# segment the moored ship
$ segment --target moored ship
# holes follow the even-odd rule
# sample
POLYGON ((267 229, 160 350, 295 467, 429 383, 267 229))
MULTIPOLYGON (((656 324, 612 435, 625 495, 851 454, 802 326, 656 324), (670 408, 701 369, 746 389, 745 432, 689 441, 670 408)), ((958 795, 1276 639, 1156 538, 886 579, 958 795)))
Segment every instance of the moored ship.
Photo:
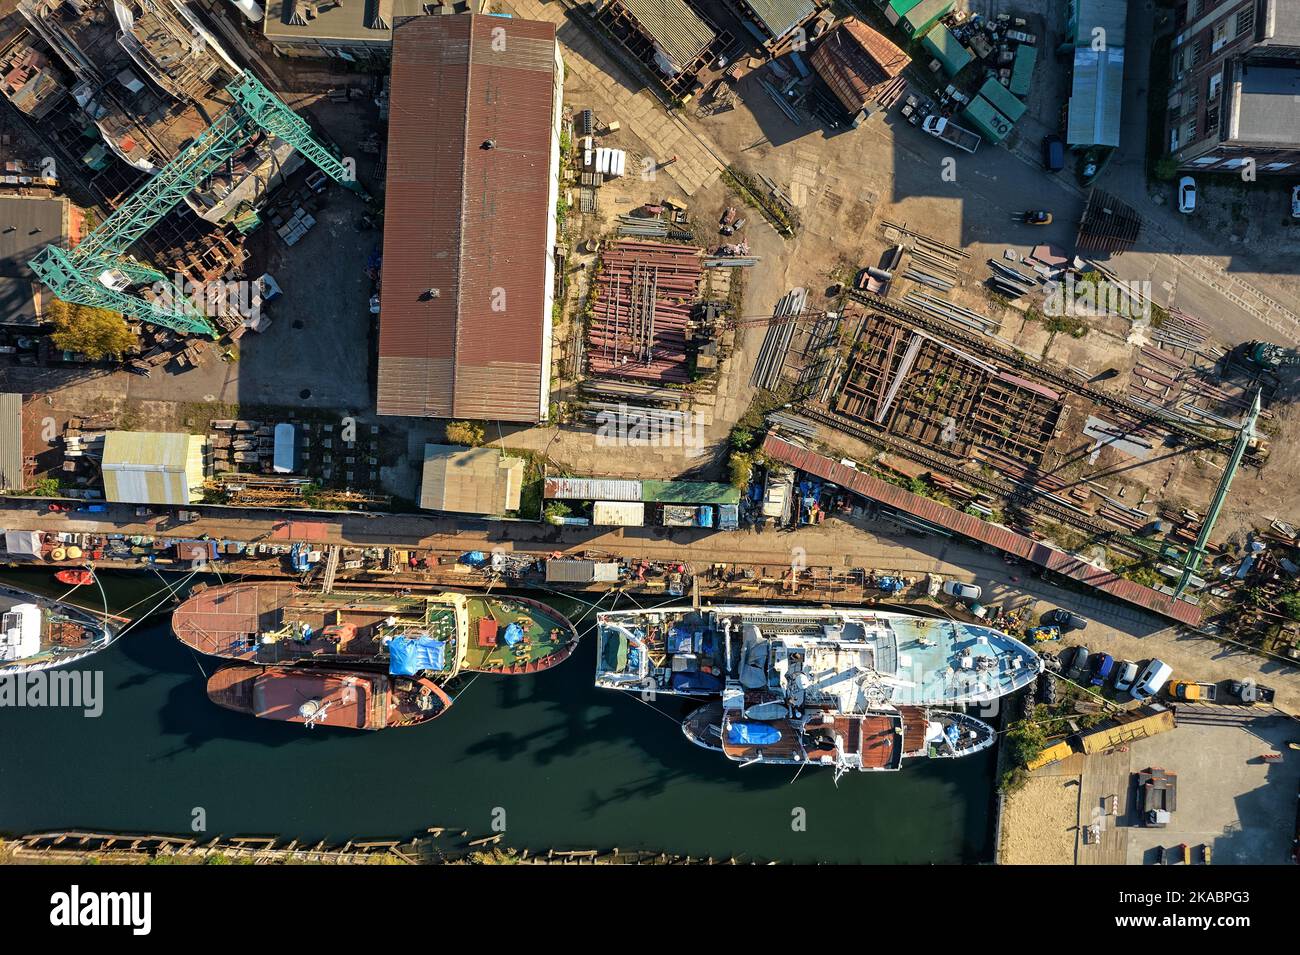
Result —
POLYGON ((419 673, 442 682, 464 671, 510 674, 536 673, 556 665, 573 653, 578 641, 578 631, 566 617, 543 603, 519 597, 392 589, 314 592, 290 583, 252 582, 197 589, 173 612, 173 631, 181 641, 199 652, 244 663, 277 666, 296 664, 363 664, 378 669, 399 661, 395 675, 419 673))
POLYGON ((727 758, 743 765, 762 764, 833 766, 837 777, 847 771, 889 771, 899 769, 903 760, 914 758, 955 758, 974 754, 990 747, 997 737, 993 727, 967 714, 910 706, 848 714, 818 707, 765 719, 743 707, 743 700, 734 697, 728 701, 711 703, 694 710, 682 723, 683 732, 695 744, 723 753, 727 758))
POLYGON ((265 666, 235 665, 217 670, 207 682, 208 699, 222 707, 259 718, 302 724, 307 727, 325 726, 372 731, 427 722, 441 715, 453 703, 441 687, 429 679, 394 676, 377 671, 351 670, 321 666, 265 666))
POLYGON ((786 697, 802 708, 802 699, 825 700, 838 712, 851 713, 901 706, 945 706, 991 701, 1019 690, 1035 680, 1043 665, 1033 650, 1015 638, 988 627, 883 610, 732 605, 715 607, 614 611, 597 614, 597 686, 640 693, 658 693, 703 698, 721 697, 725 691, 743 693, 745 707, 786 697))
POLYGON ((0 586, 0 676, 42 670, 79 661, 109 646, 116 638, 120 630, 117 619, 90 612, 57 600, 7 586, 0 586))

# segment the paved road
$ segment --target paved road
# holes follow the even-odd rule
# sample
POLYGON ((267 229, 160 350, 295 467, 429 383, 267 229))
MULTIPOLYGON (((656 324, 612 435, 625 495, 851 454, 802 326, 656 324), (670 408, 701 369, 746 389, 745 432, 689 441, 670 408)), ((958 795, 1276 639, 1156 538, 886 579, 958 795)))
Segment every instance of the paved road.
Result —
POLYGON ((952 540, 903 534, 890 523, 870 522, 855 526, 832 519, 823 525, 786 532, 743 532, 725 534, 685 529, 666 536, 663 528, 559 528, 524 522, 492 522, 410 515, 305 514, 279 511, 259 513, 207 507, 201 520, 183 525, 168 517, 137 521, 131 507, 110 505, 108 515, 50 514, 11 500, 0 511, 0 528, 57 532, 193 537, 205 534, 218 539, 253 541, 262 538, 448 551, 501 550, 543 556, 556 551, 575 554, 588 550, 659 561, 685 561, 700 569, 714 563, 737 563, 784 568, 798 550, 807 567, 860 568, 910 575, 932 573, 981 585, 986 603, 1028 608, 1032 618, 1052 607, 1066 607, 1091 621, 1079 642, 1122 659, 1141 660, 1157 656, 1169 663, 1177 673, 1209 681, 1251 676, 1278 690, 1278 705, 1300 713, 1300 669, 1182 631, 1155 616, 1097 595, 1076 593, 1027 575, 1025 567, 1008 565, 998 556, 952 540))

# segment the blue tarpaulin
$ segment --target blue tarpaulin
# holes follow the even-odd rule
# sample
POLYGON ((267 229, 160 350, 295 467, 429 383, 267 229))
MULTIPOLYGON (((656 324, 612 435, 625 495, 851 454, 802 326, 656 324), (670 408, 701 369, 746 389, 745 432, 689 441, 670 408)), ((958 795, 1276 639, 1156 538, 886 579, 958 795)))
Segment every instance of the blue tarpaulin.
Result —
POLYGON ((415 638, 395 637, 388 644, 390 659, 389 674, 394 675, 411 676, 422 670, 441 671, 444 667, 446 643, 423 634, 415 638))
POLYGON ((773 744, 779 741, 781 737, 780 731, 773 726, 757 723, 742 723, 731 723, 728 728, 728 743, 742 745, 764 745, 773 744))
POLYGON ((488 557, 484 552, 478 551, 474 551, 462 555, 458 560, 459 563, 478 568, 486 566, 489 561, 488 557))
POLYGON ((502 638, 505 644, 512 647, 519 643, 524 638, 524 631, 521 625, 517 623, 511 623, 505 629, 502 635, 502 638))

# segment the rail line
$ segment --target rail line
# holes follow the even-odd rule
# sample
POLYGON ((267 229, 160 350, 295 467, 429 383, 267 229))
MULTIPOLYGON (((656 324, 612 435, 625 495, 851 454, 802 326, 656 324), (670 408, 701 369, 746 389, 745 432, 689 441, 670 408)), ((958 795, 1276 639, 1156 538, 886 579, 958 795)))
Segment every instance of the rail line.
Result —
POLYGON ((867 442, 883 445, 900 454, 923 463, 950 476, 996 494, 1009 501, 1020 502, 1046 515, 1071 526, 1097 534, 1112 534, 1115 529, 1080 512, 1076 512, 1053 501, 1031 487, 973 473, 928 450, 830 411, 820 406, 805 404, 799 407, 798 414, 867 442))

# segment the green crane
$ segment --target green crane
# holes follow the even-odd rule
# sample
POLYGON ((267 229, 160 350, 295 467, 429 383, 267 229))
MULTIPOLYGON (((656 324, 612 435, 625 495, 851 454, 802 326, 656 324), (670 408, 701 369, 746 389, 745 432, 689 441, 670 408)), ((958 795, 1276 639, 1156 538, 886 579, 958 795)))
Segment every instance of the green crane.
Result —
POLYGON ((181 332, 217 336, 217 330, 203 311, 171 280, 156 269, 129 256, 129 249, 204 180, 243 148, 262 130, 288 143, 330 177, 346 187, 364 195, 350 167, 314 137, 308 124, 247 70, 225 88, 234 102, 216 120, 71 250, 49 245, 29 264, 38 278, 56 297, 69 302, 108 309, 181 332), (151 285, 160 293, 146 299, 131 288, 151 285))
POLYGON ((1183 573, 1174 592, 1175 599, 1183 593, 1205 555, 1210 536, 1228 494, 1232 481, 1251 442, 1255 436, 1255 425, 1261 410, 1261 391, 1256 389, 1250 407, 1244 416, 1228 463, 1210 504, 1200 532, 1195 542, 1189 550, 1183 565, 1183 573))

